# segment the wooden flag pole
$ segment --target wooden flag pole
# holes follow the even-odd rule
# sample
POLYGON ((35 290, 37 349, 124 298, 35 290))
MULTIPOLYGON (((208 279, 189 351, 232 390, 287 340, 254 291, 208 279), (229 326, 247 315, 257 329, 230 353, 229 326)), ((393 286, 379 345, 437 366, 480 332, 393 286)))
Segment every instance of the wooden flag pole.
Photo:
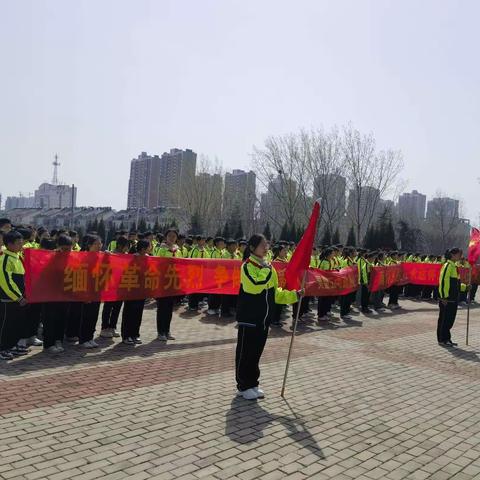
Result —
POLYGON ((301 286, 302 294, 299 299, 298 304, 297 310, 294 321, 293 326, 289 349, 287 359, 286 365, 282 387, 281 392, 281 397, 284 398, 284 396, 289 368, 292 353, 293 349, 294 340, 300 313, 302 301, 304 296, 304 290, 306 279, 307 271, 305 271, 302 280, 301 286))

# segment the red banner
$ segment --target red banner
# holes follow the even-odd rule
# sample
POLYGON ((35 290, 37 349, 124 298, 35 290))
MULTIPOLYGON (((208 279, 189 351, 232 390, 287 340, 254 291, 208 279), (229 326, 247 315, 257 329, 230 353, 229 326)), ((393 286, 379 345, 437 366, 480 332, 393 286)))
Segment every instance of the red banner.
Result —
MULTIPOLYGON (((369 290, 373 292, 386 289, 393 285, 400 285, 411 284, 429 286, 438 286, 439 280, 439 274, 443 264, 419 263, 401 263, 403 264, 380 267, 372 267, 370 274, 369 290)), ((471 268, 460 267, 459 271, 461 282, 466 284, 473 283, 479 283, 480 277, 480 266, 475 266, 471 268)))
MULTIPOLYGON (((26 293, 27 300, 32 303, 58 301, 107 301, 136 299, 183 295, 194 293, 205 293, 237 295, 239 290, 241 261, 227 260, 166 258, 120 254, 75 252, 66 253, 29 249, 25 251, 26 293)), ((370 291, 385 289, 392 285, 410 283, 436 286, 441 265, 433 264, 406 263, 385 267, 373 267, 370 276, 370 291)), ((306 296, 334 296, 347 294, 358 289, 358 272, 356 266, 334 271, 326 271, 309 268, 306 280, 306 296)), ((280 286, 285 287, 285 263, 273 262, 278 274, 280 286)), ((474 266, 472 272, 472 281, 477 283, 480 279, 480 267, 474 266)), ((468 284, 469 269, 461 268, 460 273, 463 282, 468 284)))
MULTIPOLYGON (((76 252, 64 253, 41 250, 28 249, 25 253, 26 285, 26 298, 32 303, 58 301, 103 301, 124 300, 183 295, 193 293, 238 294, 240 283, 240 273, 241 261, 227 260, 165 258, 119 254, 76 252)), ((309 270, 306 285, 306 295, 325 296, 344 294, 355 290, 358 284, 356 267, 339 271, 325 272, 317 269, 309 270)), ((286 267, 285 263, 275 262, 281 287, 285 284, 284 272, 286 267)))

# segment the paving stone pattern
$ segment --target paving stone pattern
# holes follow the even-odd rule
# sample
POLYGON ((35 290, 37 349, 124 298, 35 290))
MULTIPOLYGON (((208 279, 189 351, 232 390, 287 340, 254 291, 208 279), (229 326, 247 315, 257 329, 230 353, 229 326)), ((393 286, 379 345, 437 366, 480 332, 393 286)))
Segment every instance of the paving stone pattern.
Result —
POLYGON ((437 309, 436 304, 404 301, 404 310, 371 318, 356 314, 353 321, 315 325, 313 317, 300 324, 285 399, 279 397, 290 336, 289 323, 281 330, 272 330, 262 362, 262 384, 267 397, 254 403, 235 397, 233 374, 236 331, 234 322, 185 313, 180 306, 173 319, 173 332, 178 339, 164 344, 156 340, 154 310, 145 310, 142 332, 143 344, 135 347, 123 345, 118 339, 99 339, 101 349, 87 352, 75 346, 53 357, 37 347, 26 357, 0 365, 0 479, 31 480, 146 479, 333 479, 337 480, 368 479, 460 480, 480 479, 480 308, 471 309, 470 347, 465 345, 466 310, 460 310, 452 335, 460 347, 448 350, 437 345, 435 336, 437 309))

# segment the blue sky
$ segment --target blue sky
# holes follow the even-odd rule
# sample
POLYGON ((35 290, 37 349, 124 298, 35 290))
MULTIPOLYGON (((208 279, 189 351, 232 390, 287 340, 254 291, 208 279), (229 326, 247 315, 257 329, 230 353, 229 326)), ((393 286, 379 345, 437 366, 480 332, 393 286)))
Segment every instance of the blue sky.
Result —
POLYGON ((0 111, 0 192, 5 195, 32 192, 40 182, 51 178, 54 152, 61 156, 60 179, 78 185, 78 204, 125 207, 130 160, 141 152, 160 153, 174 147, 185 148, 220 159, 226 168, 248 168, 253 145, 261 145, 266 137, 312 127, 340 125, 351 121, 360 130, 374 133, 379 147, 399 149, 404 153, 407 190, 416 189, 432 197, 438 189, 465 202, 465 214, 477 224, 479 213, 480 116, 479 1, 459 1, 227 0, 146 1, 142 0, 51 0, 0 1, 1 106, 0 111))

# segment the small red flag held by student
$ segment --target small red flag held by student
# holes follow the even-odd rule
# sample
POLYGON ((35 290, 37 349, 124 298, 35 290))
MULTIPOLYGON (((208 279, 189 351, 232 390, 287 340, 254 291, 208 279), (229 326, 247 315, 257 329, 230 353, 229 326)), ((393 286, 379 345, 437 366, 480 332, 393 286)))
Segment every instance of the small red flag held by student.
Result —
POLYGON ((480 257, 480 230, 477 228, 472 228, 471 233, 468 249, 468 261, 471 265, 475 265, 480 257))
POLYGON ((308 268, 310 264, 312 251, 315 239, 318 219, 320 215, 320 199, 316 199, 309 222, 307 227, 292 256, 285 270, 285 276, 287 289, 292 290, 299 290, 301 287, 301 280, 305 272, 308 268))

